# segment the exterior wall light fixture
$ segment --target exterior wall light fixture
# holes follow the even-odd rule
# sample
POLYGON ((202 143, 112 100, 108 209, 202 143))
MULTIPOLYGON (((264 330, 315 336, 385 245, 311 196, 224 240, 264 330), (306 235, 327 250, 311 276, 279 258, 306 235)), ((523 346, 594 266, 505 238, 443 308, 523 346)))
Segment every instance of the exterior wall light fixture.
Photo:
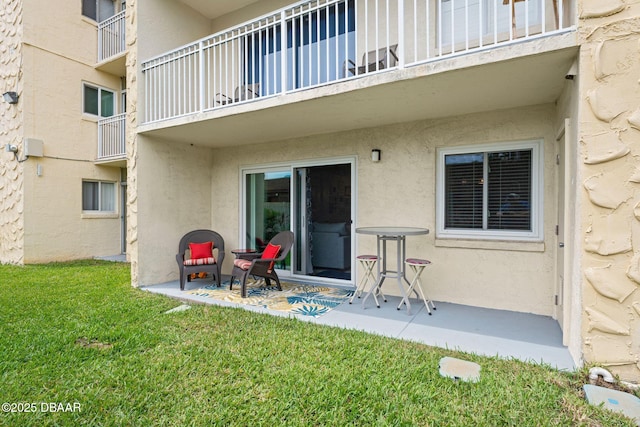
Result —
POLYGON ((7 92, 3 93, 3 97, 6 102, 10 104, 17 104, 19 97, 17 93, 12 91, 7 92))
POLYGON ((379 149, 373 149, 371 152, 371 158, 372 162, 379 162, 381 159, 381 150, 379 149))

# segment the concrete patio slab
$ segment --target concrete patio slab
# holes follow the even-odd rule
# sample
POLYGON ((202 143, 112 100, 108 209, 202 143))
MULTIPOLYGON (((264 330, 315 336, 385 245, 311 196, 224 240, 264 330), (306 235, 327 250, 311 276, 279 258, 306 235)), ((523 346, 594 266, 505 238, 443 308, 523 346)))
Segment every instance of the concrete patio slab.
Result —
MULTIPOLYGON (((353 304, 343 303, 326 314, 316 318, 271 310, 259 307, 216 300, 211 298, 188 294, 180 290, 178 280, 142 288, 147 291, 165 295, 185 302, 237 307, 256 312, 286 317, 295 317, 301 320, 324 325, 359 330, 369 333, 417 342, 437 347, 450 349, 492 357, 509 358, 535 363, 547 364, 556 369, 571 371, 576 368, 568 349, 562 345, 562 334, 557 322, 549 317, 501 310, 494 310, 441 302, 435 302, 438 309, 429 316, 422 302, 413 303, 411 316, 404 309, 396 310, 401 297, 387 296, 388 302, 382 302, 378 309, 372 299, 363 307, 359 299, 354 300, 353 304)), ((203 284, 196 281, 185 284, 187 290, 199 288, 203 284)))

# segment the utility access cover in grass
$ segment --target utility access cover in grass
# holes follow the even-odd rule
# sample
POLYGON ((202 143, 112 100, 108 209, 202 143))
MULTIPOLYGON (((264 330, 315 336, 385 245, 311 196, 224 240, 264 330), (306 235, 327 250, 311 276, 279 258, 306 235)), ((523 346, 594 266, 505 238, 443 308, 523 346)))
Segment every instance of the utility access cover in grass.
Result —
POLYGON ((455 380, 460 380, 468 382, 479 382, 481 366, 476 363, 450 357, 445 357, 440 360, 440 374, 445 377, 453 378, 455 380))
POLYGON ((583 386, 588 403, 597 406, 602 404, 604 408, 621 413, 635 421, 636 425, 640 426, 640 399, 632 394, 595 385, 587 384, 583 386))

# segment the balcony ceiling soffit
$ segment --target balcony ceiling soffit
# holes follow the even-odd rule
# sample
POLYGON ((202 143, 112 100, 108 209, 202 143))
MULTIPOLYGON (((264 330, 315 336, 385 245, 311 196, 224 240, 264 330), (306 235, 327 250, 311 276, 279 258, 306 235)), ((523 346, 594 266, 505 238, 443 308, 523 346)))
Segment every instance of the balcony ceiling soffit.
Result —
POLYGON ((427 75, 417 67, 353 80, 287 95, 288 100, 284 102, 285 97, 274 97, 197 115, 171 123, 161 123, 140 130, 145 134, 170 141, 216 147, 266 142, 419 120, 432 119, 551 103, 558 99, 567 81, 565 75, 576 55, 575 48, 427 75), (399 80, 393 80, 399 76, 404 76, 399 80))
POLYGON ((217 0, 213 1, 209 0, 179 0, 184 4, 190 7, 210 19, 214 19, 257 2, 259 0, 217 0))

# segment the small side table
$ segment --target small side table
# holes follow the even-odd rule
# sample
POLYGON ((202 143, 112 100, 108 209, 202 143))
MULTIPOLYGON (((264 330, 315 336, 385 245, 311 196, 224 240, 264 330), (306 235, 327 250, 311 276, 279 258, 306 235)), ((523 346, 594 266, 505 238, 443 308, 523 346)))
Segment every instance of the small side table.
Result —
POLYGON ((234 249, 230 251, 237 257, 235 258, 241 258, 244 256, 257 254, 257 250, 255 249, 234 249))

